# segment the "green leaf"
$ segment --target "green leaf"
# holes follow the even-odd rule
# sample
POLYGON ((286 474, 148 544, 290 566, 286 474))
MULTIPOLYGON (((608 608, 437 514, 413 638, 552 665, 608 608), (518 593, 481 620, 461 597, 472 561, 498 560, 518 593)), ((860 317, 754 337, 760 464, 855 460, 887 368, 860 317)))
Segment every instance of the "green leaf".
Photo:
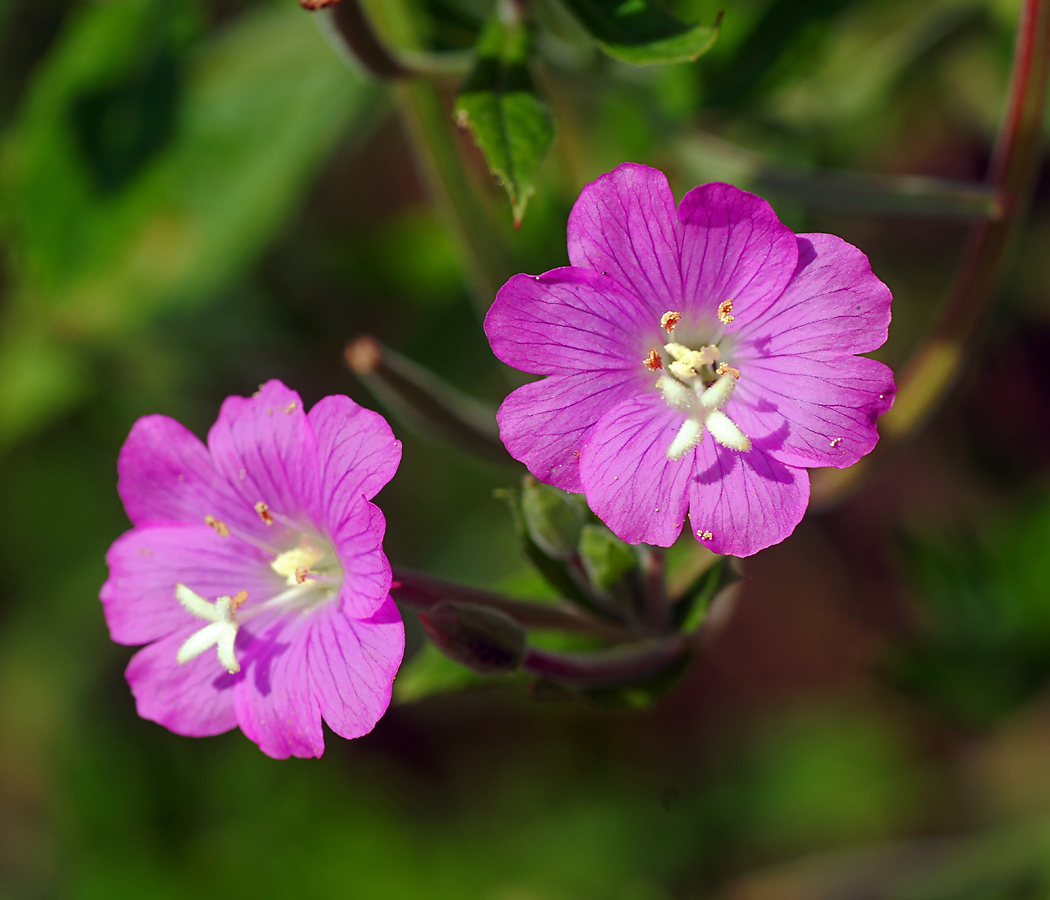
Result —
POLYGON ((575 15, 607 54, 622 61, 638 65, 679 63, 693 61, 708 51, 717 40, 721 15, 712 26, 689 25, 673 16, 654 0, 564 0, 565 4, 575 15))
POLYGON ((521 223, 540 166, 554 139, 553 121, 548 105, 537 95, 527 68, 531 44, 530 34, 523 24, 505 24, 497 18, 487 23, 478 40, 476 65, 461 88, 455 109, 456 122, 462 127, 468 128, 485 158, 491 172, 505 188, 511 204, 516 228, 521 223))

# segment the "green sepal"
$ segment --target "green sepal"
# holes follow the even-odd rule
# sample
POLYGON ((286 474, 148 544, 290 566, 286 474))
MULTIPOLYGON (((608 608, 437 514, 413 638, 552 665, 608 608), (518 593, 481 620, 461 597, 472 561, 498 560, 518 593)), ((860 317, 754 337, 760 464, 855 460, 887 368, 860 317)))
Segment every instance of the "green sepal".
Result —
POLYGON ((570 567, 572 561, 556 559, 549 555, 538 545, 529 532, 522 509, 521 493, 513 489, 504 489, 496 492, 496 496, 506 500, 510 508, 515 527, 523 553, 541 575, 560 596, 607 619, 609 614, 598 606, 570 567))
POLYGON ((737 582, 740 577, 734 568, 731 557, 721 555, 707 568, 684 590, 672 609, 673 624, 681 633, 692 633, 702 625, 713 601, 724 589, 737 582))
POLYGON ((583 527, 579 537, 578 551, 584 568, 591 583, 600 590, 609 591, 614 587, 633 569, 638 566, 638 558, 634 550, 602 525, 588 524, 583 527))
POLYGON ((586 515, 585 509, 577 497, 543 483, 530 476, 526 476, 523 481, 520 498, 521 512, 525 527, 533 541, 548 556, 563 561, 572 558, 577 551, 586 515))
POLYGON ((604 51, 614 58, 637 65, 682 63, 696 60, 713 46, 719 34, 721 13, 712 26, 690 25, 676 18, 654 0, 563 0, 566 7, 571 11, 604 51))
POLYGON ((529 30, 522 22, 508 24, 494 17, 483 28, 476 47, 477 60, 473 69, 461 87, 454 112, 457 124, 469 130, 486 160, 490 171, 507 191, 516 227, 520 225, 540 166, 552 143, 555 134, 552 115, 547 104, 537 93, 528 70, 531 41, 529 30))

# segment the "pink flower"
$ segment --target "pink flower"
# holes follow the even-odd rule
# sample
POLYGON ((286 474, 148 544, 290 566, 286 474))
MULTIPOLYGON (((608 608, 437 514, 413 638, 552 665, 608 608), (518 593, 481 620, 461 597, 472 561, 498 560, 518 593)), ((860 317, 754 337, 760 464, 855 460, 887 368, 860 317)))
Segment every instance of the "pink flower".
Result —
POLYGON ((785 539, 802 518, 809 496, 808 466, 851 466, 877 442, 876 419, 891 406, 896 389, 889 368, 856 354, 876 349, 886 340, 892 296, 857 248, 830 234, 795 235, 761 198, 725 184, 706 184, 688 192, 677 209, 665 176, 657 170, 628 162, 583 189, 567 225, 570 266, 537 276, 515 275, 500 291, 484 325, 495 354, 514 368, 548 377, 515 390, 498 411, 502 440, 537 478, 566 490, 584 493, 592 509, 624 541, 669 546, 678 536, 688 513, 692 534, 715 552, 745 556, 785 539))
POLYGON ((325 397, 307 414, 297 393, 272 380, 250 398, 228 397, 205 445, 175 420, 157 414, 137 421, 120 453, 118 489, 134 527, 114 542, 107 556, 110 574, 100 593, 112 639, 122 644, 148 644, 133 657, 126 672, 140 715, 185 736, 214 735, 237 726, 270 757, 320 756, 323 751, 322 717, 336 734, 352 739, 370 731, 389 704, 392 682, 404 650, 403 626, 390 594, 391 570, 382 548, 386 520, 371 500, 398 468, 402 449, 384 419, 343 396, 325 397))

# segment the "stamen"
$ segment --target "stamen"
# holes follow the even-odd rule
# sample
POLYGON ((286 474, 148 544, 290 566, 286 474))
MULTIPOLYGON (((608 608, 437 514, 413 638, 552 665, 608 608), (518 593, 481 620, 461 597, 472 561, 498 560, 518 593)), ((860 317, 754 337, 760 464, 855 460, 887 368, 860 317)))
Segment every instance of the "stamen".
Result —
POLYGON ((731 366, 724 362, 721 362, 715 370, 716 374, 720 376, 729 373, 736 379, 738 380, 740 376, 739 369, 731 366))
POLYGON ((724 324, 729 324, 733 322, 735 318, 732 314, 733 308, 733 299, 728 299, 721 302, 718 307, 717 314, 720 321, 724 324))
POLYGON ((305 574, 311 567, 324 560, 324 554, 308 540, 305 536, 298 547, 283 552, 277 555, 271 563, 271 567, 277 574, 285 576, 287 583, 291 586, 302 584, 305 579, 305 574))
POLYGON ((267 526, 272 526, 274 523, 274 518, 267 505, 264 501, 259 501, 254 508, 258 515, 267 526))
POLYGON ((681 320, 681 313, 674 311, 666 311, 661 317, 660 324, 669 334, 673 332, 675 328, 681 320))
POLYGON ((651 349, 646 359, 642 361, 647 368, 653 371, 657 371, 663 367, 662 357, 656 349, 651 349))
POLYGON ((694 350, 684 345, 673 342, 669 342, 664 348, 674 360, 668 367, 672 374, 684 381, 688 381, 696 377, 704 366, 711 364, 719 358, 720 352, 716 346, 708 345, 698 350, 694 350))
POLYGON ((215 518, 210 514, 205 516, 205 523, 214 529, 219 536, 225 538, 230 537, 230 532, 228 526, 222 521, 215 518))

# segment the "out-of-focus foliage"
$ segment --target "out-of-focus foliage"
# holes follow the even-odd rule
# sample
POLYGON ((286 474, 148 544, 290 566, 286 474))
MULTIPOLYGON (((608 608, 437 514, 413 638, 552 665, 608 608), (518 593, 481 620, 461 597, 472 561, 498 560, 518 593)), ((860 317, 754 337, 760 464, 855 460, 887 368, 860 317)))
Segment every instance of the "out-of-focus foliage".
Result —
POLYGON ((913 643, 901 647, 890 666, 891 677, 900 685, 923 696, 944 713, 963 724, 986 726, 1014 709, 1044 687, 1050 674, 1050 521, 1050 505, 1045 498, 1029 510, 990 526, 987 522, 978 534, 964 533, 950 539, 916 535, 907 542, 907 554, 919 599, 920 629, 913 643))
POLYGON ((3 226, 9 241, 12 282, 0 351, 0 442, 7 443, 40 427, 91 390, 90 355, 119 346, 166 309, 205 303, 248 264, 282 226, 310 177, 354 120, 362 130, 374 105, 375 89, 350 76, 313 25, 287 6, 267 5, 201 44, 198 5, 181 0, 121 2, 79 8, 69 16, 58 44, 34 75, 17 119, 0 148, 3 226))

